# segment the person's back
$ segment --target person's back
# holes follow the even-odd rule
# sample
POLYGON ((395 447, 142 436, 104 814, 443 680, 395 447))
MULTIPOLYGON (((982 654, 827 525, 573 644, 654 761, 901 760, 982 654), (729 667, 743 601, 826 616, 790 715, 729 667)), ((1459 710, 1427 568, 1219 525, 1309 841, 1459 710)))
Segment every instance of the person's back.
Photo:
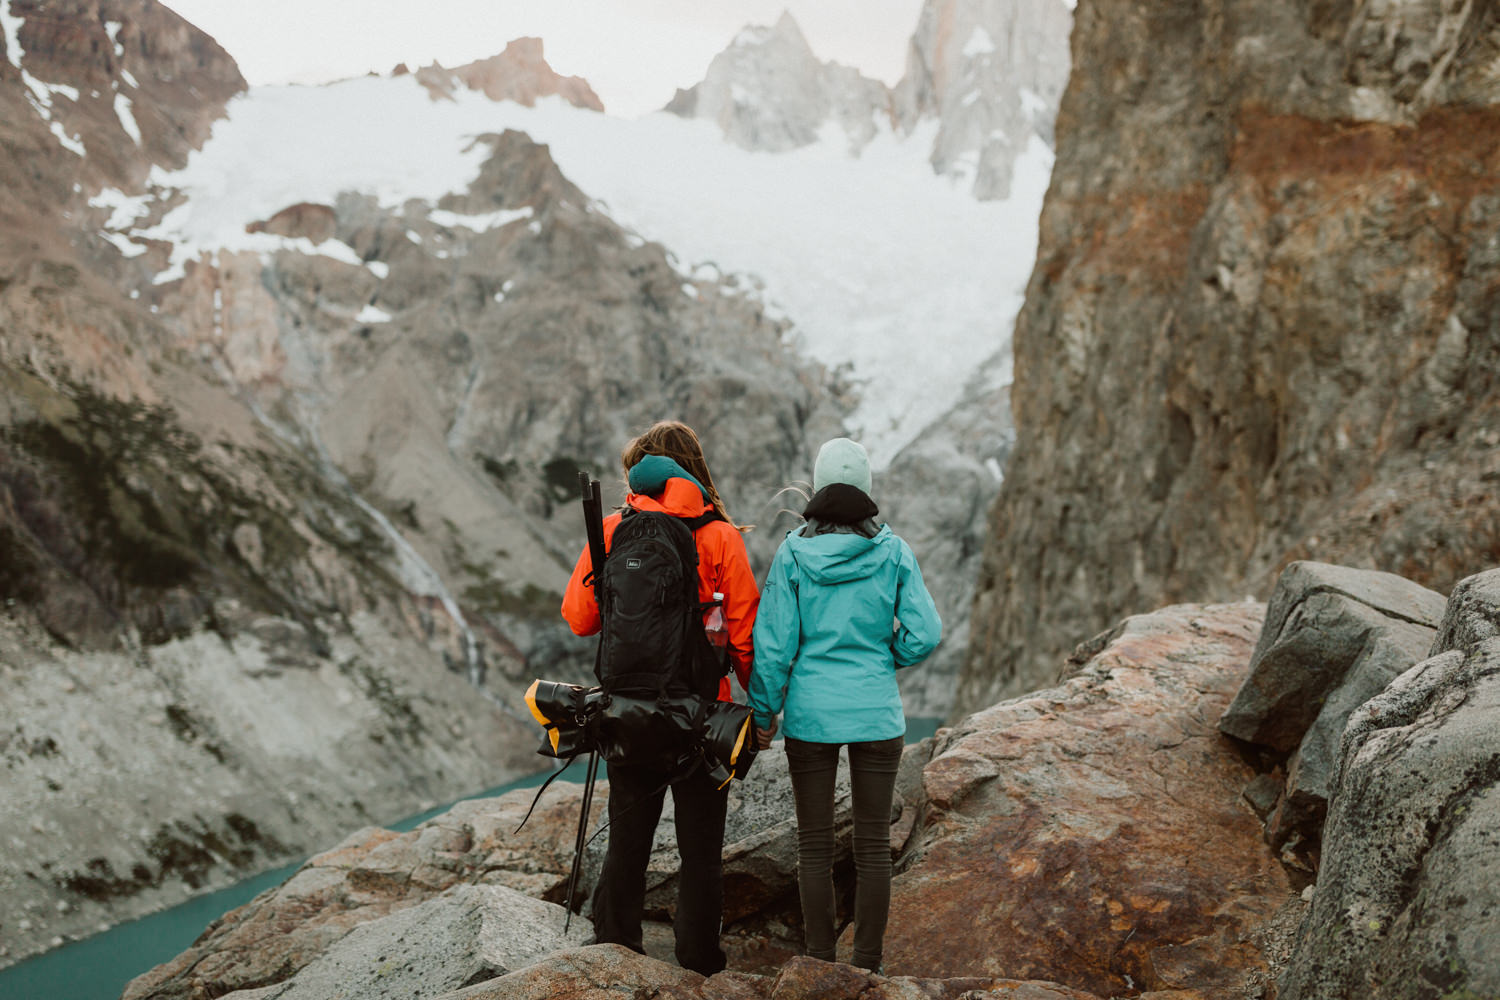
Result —
MULTIPOLYGON (((674 927, 678 962, 707 976, 724 968, 725 955, 718 942, 722 911, 722 845, 727 806, 727 789, 710 778, 700 763, 685 773, 655 765, 609 764, 609 843, 592 907, 598 943, 617 943, 644 954, 642 921, 646 869, 667 789, 672 792, 681 869, 674 927)), ((634 511, 665 514, 699 524, 692 533, 698 557, 698 597, 706 605, 715 593, 721 594, 730 665, 743 687, 749 683, 753 658, 752 631, 759 596, 740 531, 729 519, 711 478, 695 433, 678 422, 660 422, 630 442, 621 453, 629 490, 626 505, 634 511)), ((594 567, 586 546, 576 563, 563 597, 562 614, 577 635, 595 635, 602 622, 595 594, 587 582, 594 567)), ((623 518, 623 511, 603 520, 607 553, 623 518)), ((719 682, 719 698, 730 699, 728 676, 719 682)))
POLYGON ((887 527, 876 525, 867 455, 857 443, 841 438, 825 443, 815 463, 814 495, 804 513, 808 523, 785 538, 768 572, 754 634, 757 658, 749 692, 762 745, 768 742, 781 712, 798 819, 799 883, 809 956, 833 961, 833 795, 839 747, 848 745, 853 796, 856 885, 854 962, 878 970, 888 907, 891 863, 888 842, 889 810, 906 729, 895 672, 917 663, 937 648, 942 625, 910 547, 887 527))
POLYGON ((763 662, 789 662, 783 734, 800 740, 835 743, 880 739, 904 735, 905 725, 895 670, 922 660, 937 642, 928 617, 907 612, 919 631, 903 624, 893 634, 892 625, 899 617, 897 604, 920 574, 910 547, 885 525, 872 538, 857 532, 817 529, 827 524, 814 519, 808 526, 788 536, 778 557, 789 563, 768 578, 768 587, 782 586, 785 579, 797 591, 798 631, 763 628, 758 652, 763 662))

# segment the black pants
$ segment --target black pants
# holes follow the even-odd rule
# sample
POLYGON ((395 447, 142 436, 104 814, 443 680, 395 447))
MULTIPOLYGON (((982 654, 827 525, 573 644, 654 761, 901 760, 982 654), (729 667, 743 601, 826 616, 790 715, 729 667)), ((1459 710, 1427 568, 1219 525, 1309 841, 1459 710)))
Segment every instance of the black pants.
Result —
MULTIPOLYGON (((853 965, 877 971, 882 963, 883 939, 889 913, 892 864, 890 845, 890 818, 894 786, 904 744, 902 737, 887 740, 848 744, 853 814, 853 852, 856 874, 854 918, 853 965)), ((833 880, 835 784, 840 744, 805 742, 788 737, 785 742, 798 826, 798 884, 804 919, 807 955, 824 960, 835 961, 835 897, 833 880)))
MULTIPOLYGON (((724 969, 727 958, 719 943, 723 903, 722 848, 727 808, 727 790, 718 790, 700 765, 688 776, 672 783, 677 839, 681 863, 674 928, 676 958, 681 966, 708 976, 724 969)), ((643 954, 642 924, 646 873, 655 831, 663 807, 667 775, 654 769, 609 765, 609 845, 592 909, 597 943, 617 943, 643 954)))

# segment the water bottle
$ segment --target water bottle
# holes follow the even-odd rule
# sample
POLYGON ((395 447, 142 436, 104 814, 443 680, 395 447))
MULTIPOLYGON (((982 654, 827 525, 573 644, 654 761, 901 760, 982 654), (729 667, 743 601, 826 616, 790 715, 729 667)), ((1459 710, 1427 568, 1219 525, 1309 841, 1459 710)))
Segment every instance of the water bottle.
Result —
POLYGON ((726 646, 728 640, 722 606, 724 595, 719 592, 713 592, 712 599, 717 603, 708 611, 705 621, 705 631, 711 644, 718 648, 726 646))

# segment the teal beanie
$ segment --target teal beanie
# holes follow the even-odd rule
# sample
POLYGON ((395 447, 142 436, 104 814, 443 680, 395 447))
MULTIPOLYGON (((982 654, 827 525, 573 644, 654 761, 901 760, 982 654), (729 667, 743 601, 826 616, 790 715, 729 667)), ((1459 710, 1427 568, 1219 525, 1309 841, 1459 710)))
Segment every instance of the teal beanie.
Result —
POLYGON ((671 458, 655 455, 646 455, 634 466, 629 469, 627 476, 629 488, 633 493, 653 496, 660 495, 669 478, 681 478, 693 483, 707 501, 708 496, 701 483, 671 458))
POLYGON ((869 496, 871 492, 871 475, 868 456, 863 446, 849 438, 841 437, 826 441, 819 450, 814 466, 813 487, 816 492, 833 483, 841 483, 855 487, 869 496))

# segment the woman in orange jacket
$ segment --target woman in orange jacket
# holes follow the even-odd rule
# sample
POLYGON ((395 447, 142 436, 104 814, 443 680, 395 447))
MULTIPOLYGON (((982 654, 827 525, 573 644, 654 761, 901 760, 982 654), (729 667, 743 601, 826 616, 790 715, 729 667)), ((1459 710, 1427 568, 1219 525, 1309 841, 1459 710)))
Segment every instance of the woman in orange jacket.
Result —
MULTIPOLYGON (((609 843, 592 910, 598 943, 618 943, 644 954, 642 932, 645 874, 667 786, 672 790, 681 867, 675 920, 676 956, 682 966, 709 976, 725 967, 726 957, 718 941, 722 914, 722 846, 727 808, 727 789, 717 787, 700 766, 682 777, 652 768, 612 764, 609 769, 609 843)), ((698 528, 694 534, 699 560, 699 599, 706 604, 720 593, 730 661, 741 688, 747 690, 753 661, 752 629, 760 596, 741 535, 745 529, 734 525, 717 491, 695 432, 678 421, 661 421, 630 441, 620 453, 628 484, 626 505, 639 511, 658 511, 686 519, 699 518, 713 510, 719 516, 698 528)), ((561 612, 576 635, 593 635, 601 629, 594 589, 584 583, 593 569, 589 549, 585 547, 573 570, 564 595, 561 612)), ((603 521, 606 552, 624 513, 616 512, 603 521)), ((720 700, 732 697, 727 675, 720 681, 720 700)))

